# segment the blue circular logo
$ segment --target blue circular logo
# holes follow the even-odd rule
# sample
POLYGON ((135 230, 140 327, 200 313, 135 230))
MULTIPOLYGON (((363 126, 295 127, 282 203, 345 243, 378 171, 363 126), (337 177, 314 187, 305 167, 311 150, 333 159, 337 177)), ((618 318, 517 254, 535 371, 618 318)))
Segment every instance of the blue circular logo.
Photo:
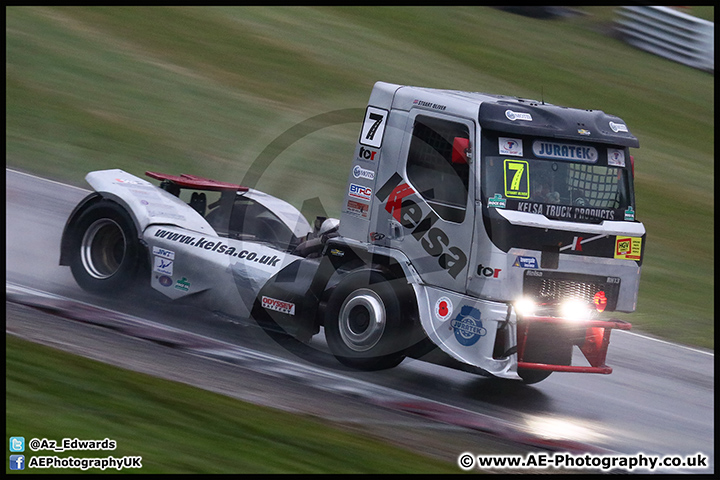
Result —
POLYGON ((451 323, 456 338, 459 343, 464 346, 473 346, 481 337, 486 335, 487 331, 483 326, 480 318, 481 314, 480 311, 470 306, 463 306, 460 312, 451 323))

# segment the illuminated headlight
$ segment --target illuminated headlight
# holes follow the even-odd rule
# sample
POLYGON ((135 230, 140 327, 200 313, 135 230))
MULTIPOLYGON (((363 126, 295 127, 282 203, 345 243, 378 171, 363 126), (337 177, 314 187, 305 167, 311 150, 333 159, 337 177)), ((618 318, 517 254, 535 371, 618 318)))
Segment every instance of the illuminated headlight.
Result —
POLYGON ((577 300, 565 300, 560 307, 561 316, 567 319, 581 321, 591 319, 592 311, 587 303, 577 300))
POLYGON ((533 300, 529 298, 523 297, 516 301, 514 304, 515 309, 518 315, 523 316, 532 316, 536 314, 537 308, 537 304, 533 300))

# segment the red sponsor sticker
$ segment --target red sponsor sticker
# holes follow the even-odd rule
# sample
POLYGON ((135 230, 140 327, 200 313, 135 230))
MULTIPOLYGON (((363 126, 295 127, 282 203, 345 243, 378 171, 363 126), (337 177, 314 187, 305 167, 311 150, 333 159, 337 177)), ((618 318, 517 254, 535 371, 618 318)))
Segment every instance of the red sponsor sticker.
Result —
POLYGON ((348 200, 347 205, 348 214, 349 213, 365 218, 367 217, 368 213, 369 205, 365 203, 353 200, 348 200))
POLYGON ((288 302, 276 299, 270 297, 262 296, 262 306, 267 309, 272 310, 291 315, 295 315, 295 304, 288 302))
POLYGON ((449 318, 453 312, 453 305, 451 300, 447 297, 443 296, 436 301, 435 308, 435 314, 437 318, 441 320, 445 320, 449 318))

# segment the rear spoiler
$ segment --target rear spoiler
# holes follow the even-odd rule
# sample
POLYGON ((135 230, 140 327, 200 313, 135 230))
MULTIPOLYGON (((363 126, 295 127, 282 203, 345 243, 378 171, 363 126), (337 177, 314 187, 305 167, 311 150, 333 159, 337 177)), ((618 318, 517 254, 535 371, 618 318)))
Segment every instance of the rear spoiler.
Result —
POLYGON ((193 175, 183 174, 179 176, 155 172, 145 171, 147 176, 154 179, 169 182, 181 188, 186 188, 198 190, 213 191, 234 191, 247 192, 249 188, 241 185, 218 181, 205 178, 193 175))

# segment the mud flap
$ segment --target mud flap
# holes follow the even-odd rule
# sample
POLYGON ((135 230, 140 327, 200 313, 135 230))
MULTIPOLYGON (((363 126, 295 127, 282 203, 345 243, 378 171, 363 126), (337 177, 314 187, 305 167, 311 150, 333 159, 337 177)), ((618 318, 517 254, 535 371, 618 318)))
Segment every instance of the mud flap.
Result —
POLYGON ((320 301, 319 296, 324 286, 322 279, 323 275, 317 275, 321 265, 321 258, 299 259, 288 265, 268 280, 260 290, 255 300, 252 315, 260 325, 267 329, 289 335, 303 341, 307 341, 315 334, 319 332, 319 326, 316 321, 317 312, 320 301))

